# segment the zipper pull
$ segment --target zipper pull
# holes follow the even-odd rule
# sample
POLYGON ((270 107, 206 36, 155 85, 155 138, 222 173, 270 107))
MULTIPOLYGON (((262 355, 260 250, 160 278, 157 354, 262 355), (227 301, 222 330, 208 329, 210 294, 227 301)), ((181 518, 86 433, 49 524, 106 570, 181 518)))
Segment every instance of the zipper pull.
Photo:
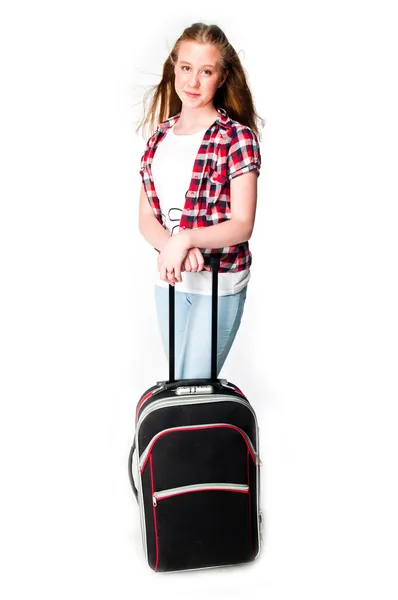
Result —
POLYGON ((157 504, 157 500, 155 495, 153 495, 153 506, 155 506, 156 508, 157 504))

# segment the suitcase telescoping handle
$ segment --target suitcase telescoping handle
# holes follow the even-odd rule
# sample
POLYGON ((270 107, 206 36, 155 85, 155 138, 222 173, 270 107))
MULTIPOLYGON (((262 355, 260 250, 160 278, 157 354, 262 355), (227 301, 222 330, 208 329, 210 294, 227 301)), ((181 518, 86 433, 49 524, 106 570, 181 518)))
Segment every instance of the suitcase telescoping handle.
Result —
MULTIPOLYGON (((218 386, 219 382, 217 378, 217 340, 218 318, 218 272, 220 265, 221 253, 215 253, 204 257, 204 266, 211 266, 212 274, 212 324, 211 347, 211 380, 206 380, 206 383, 212 383, 218 386)), ((175 383, 175 294, 175 286, 169 283, 169 381, 165 384, 171 384, 175 383)))

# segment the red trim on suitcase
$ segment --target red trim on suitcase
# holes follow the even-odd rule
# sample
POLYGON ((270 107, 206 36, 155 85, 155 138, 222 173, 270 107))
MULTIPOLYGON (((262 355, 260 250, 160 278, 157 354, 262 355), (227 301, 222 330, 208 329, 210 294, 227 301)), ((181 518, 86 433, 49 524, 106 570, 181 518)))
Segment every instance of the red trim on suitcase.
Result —
POLYGON ((230 386, 233 387, 236 392, 237 392, 243 397, 247 400, 247 398, 241 390, 234 384, 230 383, 230 386))
MULTIPOLYGON (((158 545, 158 534, 157 525, 156 512, 156 508, 153 504, 154 526, 155 531, 156 549, 156 562, 154 571, 155 570, 156 571, 158 567, 159 554, 158 545)), ((150 466, 151 482, 152 496, 155 492, 154 487, 153 466, 152 461, 152 455, 150 458, 150 466)))
POLYGON ((143 473, 149 457, 152 455, 153 448, 156 442, 165 434, 174 432, 179 431, 192 431, 204 429, 221 428, 228 428, 236 430, 243 438, 247 446, 248 451, 250 454, 255 464, 256 464, 256 460, 253 454, 245 436, 238 428, 232 425, 215 425, 213 426, 207 426, 187 427, 183 427, 173 428, 172 431, 168 430, 160 432, 156 435, 151 443, 150 449, 147 457, 145 461, 140 470, 141 474, 143 473))
POLYGON ((138 414, 144 402, 156 392, 159 388, 155 388, 157 389, 151 391, 144 396, 140 401, 137 406, 136 415, 136 423, 138 420, 138 414))

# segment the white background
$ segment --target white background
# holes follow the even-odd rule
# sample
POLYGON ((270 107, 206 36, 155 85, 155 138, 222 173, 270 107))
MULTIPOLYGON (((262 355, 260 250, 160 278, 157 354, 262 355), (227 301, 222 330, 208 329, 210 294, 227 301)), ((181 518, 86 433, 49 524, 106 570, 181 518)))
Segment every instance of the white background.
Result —
POLYGON ((314 1, 169 3, 69 2, 7 2, 0 11, 1 94, 0 333, 1 346, 0 495, 1 596, 8 600, 36 597, 46 600, 129 599, 136 597, 187 598, 262 597, 272 600, 302 597, 311 600, 397 598, 397 403, 398 399, 397 182, 398 136, 396 59, 398 47, 392 2, 314 1), (157 254, 138 232, 139 162, 146 140, 134 131, 141 114, 145 85, 159 83, 163 63, 183 28, 196 21, 219 24, 238 52, 248 75, 258 114, 267 121, 261 135, 262 162, 255 229, 250 244, 253 256, 252 273, 241 329, 220 375, 239 385, 253 404, 260 424, 265 546, 252 565, 175 574, 153 573, 143 555, 138 509, 128 481, 127 460, 134 433, 134 411, 143 391, 169 375, 156 320, 152 278, 157 254))

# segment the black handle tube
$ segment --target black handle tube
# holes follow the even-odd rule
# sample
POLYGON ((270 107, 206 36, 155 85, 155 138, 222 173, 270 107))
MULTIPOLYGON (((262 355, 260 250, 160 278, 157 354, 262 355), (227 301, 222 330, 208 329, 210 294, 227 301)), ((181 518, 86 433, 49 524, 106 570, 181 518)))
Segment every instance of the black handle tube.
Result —
POLYGON ((175 290, 173 285, 169 284, 169 382, 175 382, 175 290))
POLYGON ((212 343, 211 362, 211 377, 212 381, 216 381, 217 377, 217 347, 218 339, 217 341, 218 321, 218 276, 219 260, 215 259, 215 261, 212 265, 212 338, 211 345, 212 343))
MULTIPOLYGON (((211 347, 211 381, 218 384, 217 373, 217 351, 218 311, 218 272, 220 264, 220 260, 221 254, 214 254, 204 257, 204 265, 212 267, 212 324, 211 347)), ((175 383, 175 293, 175 286, 169 283, 169 381, 165 383, 175 383)))

